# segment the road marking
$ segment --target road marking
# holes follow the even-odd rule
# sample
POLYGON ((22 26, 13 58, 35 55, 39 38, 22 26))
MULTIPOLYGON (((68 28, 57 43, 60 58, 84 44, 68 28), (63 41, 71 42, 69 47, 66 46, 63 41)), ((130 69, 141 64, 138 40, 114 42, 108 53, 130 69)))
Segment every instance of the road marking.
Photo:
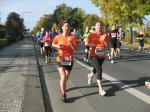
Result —
MULTIPOLYGON (((150 104, 150 96, 147 95, 141 92, 134 88, 133 88, 130 86, 121 82, 118 80, 105 73, 103 73, 103 77, 108 80, 109 80, 114 84, 115 84, 120 87, 120 88, 125 90, 129 93, 133 95, 142 100, 148 104, 150 104)), ((87 65, 86 65, 83 63, 77 60, 76 61, 77 63, 91 71, 92 69, 92 67, 90 67, 87 65)))

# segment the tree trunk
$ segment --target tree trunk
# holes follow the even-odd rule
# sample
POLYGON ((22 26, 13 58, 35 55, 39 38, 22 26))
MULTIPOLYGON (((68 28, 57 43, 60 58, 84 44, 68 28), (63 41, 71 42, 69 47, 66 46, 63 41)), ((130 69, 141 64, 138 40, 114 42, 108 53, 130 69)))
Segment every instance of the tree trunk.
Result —
POLYGON ((129 29, 129 37, 130 35, 129 39, 129 43, 132 44, 133 42, 133 28, 131 26, 129 29))

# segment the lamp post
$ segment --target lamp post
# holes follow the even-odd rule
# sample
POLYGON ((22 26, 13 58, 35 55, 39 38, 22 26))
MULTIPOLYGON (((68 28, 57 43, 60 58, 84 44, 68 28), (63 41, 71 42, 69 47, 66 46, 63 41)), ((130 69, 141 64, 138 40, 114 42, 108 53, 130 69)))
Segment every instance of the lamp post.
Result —
POLYGON ((0 13, 0 24, 1 22, 1 11, 0 13))
POLYGON ((22 12, 22 18, 23 20, 23 15, 26 13, 31 13, 31 11, 26 11, 28 12, 22 12))
MULTIPOLYGON (((24 24, 24 18, 23 17, 25 13, 31 13, 31 11, 24 11, 26 12, 22 12, 21 16, 24 24)), ((24 35, 24 31, 22 31, 22 37, 24 35)))

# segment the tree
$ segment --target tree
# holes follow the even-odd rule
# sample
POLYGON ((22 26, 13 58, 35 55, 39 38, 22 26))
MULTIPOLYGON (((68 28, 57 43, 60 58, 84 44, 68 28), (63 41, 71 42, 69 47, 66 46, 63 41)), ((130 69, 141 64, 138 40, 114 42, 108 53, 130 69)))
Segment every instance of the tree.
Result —
POLYGON ((58 5, 54 11, 54 13, 52 17, 53 18, 53 22, 58 25, 59 29, 60 28, 62 27, 60 26, 62 22, 62 21, 66 20, 69 21, 72 27, 72 29, 74 28, 80 30, 78 31, 82 31, 83 27, 83 24, 82 24, 84 20, 83 17, 84 19, 85 12, 80 8, 73 8, 68 6, 64 3, 62 4, 59 5, 59 7, 58 5))
POLYGON ((83 24, 85 13, 81 8, 77 8, 77 7, 73 9, 72 10, 70 13, 71 16, 70 19, 71 26, 75 29, 80 31, 81 32, 82 32, 83 26, 83 24))
POLYGON ((72 10, 72 8, 67 6, 64 2, 63 4, 60 4, 59 7, 58 5, 54 11, 52 18, 54 23, 56 23, 60 28, 62 21, 66 20, 69 21, 72 15, 70 15, 70 13, 72 10))
POLYGON ((53 23, 52 22, 52 15, 48 14, 50 15, 46 15, 46 13, 44 16, 40 18, 40 19, 37 23, 37 24, 36 28, 37 26, 36 30, 40 30, 42 27, 48 30, 50 30, 50 28, 51 28, 53 23))
POLYGON ((0 39, 3 38, 5 38, 7 33, 6 27, 5 26, 0 24, 0 39))
POLYGON ((21 37, 22 33, 22 32, 25 28, 24 24, 23 23, 23 19, 20 18, 20 15, 14 12, 10 12, 12 13, 9 13, 8 18, 7 16, 6 27, 8 31, 8 34, 12 36, 11 38, 15 38, 17 40, 21 37))
POLYGON ((83 23, 83 29, 85 29, 88 25, 89 28, 93 26, 95 23, 95 22, 100 21, 101 21, 98 15, 93 14, 90 14, 86 15, 84 19, 85 19, 83 23))
POLYGON ((125 25, 129 27, 131 33, 130 34, 130 43, 132 43, 133 37, 132 27, 137 26, 142 26, 143 22, 144 16, 150 14, 150 0, 91 0, 93 4, 94 4, 101 9, 102 14, 105 21, 106 22, 110 23, 108 24, 114 23, 121 24, 125 25))
POLYGON ((56 9, 55 9, 53 14, 49 14, 50 16, 48 20, 46 16, 46 19, 45 17, 41 17, 37 24, 38 25, 34 28, 34 32, 38 30, 42 27, 49 29, 50 27, 50 29, 53 28, 61 29, 61 23, 65 20, 69 21, 72 27, 72 28, 79 29, 77 30, 82 31, 83 27, 83 26, 82 22, 83 24, 85 14, 83 13, 85 13, 82 9, 78 8, 73 8, 68 6, 64 3, 56 7, 56 9))

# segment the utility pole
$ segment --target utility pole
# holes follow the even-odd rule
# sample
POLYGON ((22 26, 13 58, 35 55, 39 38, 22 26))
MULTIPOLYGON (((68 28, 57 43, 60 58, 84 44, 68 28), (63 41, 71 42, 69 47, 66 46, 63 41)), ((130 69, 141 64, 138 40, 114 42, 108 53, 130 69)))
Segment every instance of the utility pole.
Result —
POLYGON ((1 11, 0 13, 0 25, 1 23, 1 11))
MULTIPOLYGON (((31 11, 25 11, 21 13, 21 17, 24 25, 24 14, 27 13, 31 13, 31 11)), ((25 28, 22 32, 22 37, 24 34, 24 32, 25 28)))
POLYGON ((27 13, 31 13, 31 11, 24 11, 26 12, 22 12, 21 15, 22 20, 24 21, 24 14, 27 13))

